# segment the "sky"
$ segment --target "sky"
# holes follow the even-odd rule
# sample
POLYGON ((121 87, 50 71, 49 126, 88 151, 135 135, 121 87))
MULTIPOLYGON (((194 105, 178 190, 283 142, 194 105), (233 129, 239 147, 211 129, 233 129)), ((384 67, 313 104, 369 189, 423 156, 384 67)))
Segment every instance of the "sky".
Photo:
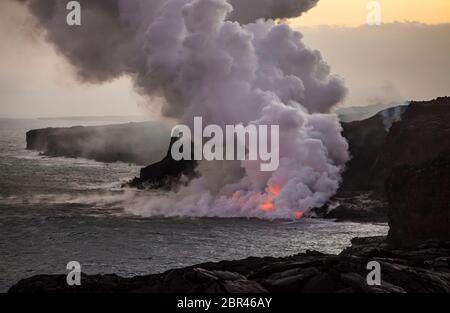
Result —
MULTIPOLYGON (((433 24, 446 23, 450 22, 450 0, 379 0, 381 7, 382 23, 413 21, 429 24, 433 24)), ((299 18, 293 20, 292 24, 296 26, 338 25, 345 26, 359 26, 366 23, 367 12, 368 0, 320 0, 317 6, 299 18)))
POLYGON ((332 71, 344 77, 349 93, 344 105, 351 106, 359 106, 379 104, 396 104, 411 100, 429 100, 441 96, 450 96, 450 24, 441 24, 431 25, 416 23, 392 23, 380 26, 338 27, 325 26, 300 28, 308 45, 321 51, 324 58, 331 66, 332 71))
MULTIPOLYGON (((321 51, 333 72, 343 77, 350 92, 343 106, 358 106, 379 103, 394 103, 412 99, 421 100, 450 95, 450 57, 450 0, 380 0, 382 26, 365 26, 368 0, 321 0, 316 7, 299 18, 288 21, 291 26, 302 32, 308 45, 321 51)), ((30 17, 21 5, 2 0, 0 4, 0 117, 46 117, 100 115, 157 115, 158 104, 148 105, 145 99, 134 92, 129 78, 125 77, 102 85, 81 84, 76 80, 71 67, 43 38, 29 22, 30 17)))

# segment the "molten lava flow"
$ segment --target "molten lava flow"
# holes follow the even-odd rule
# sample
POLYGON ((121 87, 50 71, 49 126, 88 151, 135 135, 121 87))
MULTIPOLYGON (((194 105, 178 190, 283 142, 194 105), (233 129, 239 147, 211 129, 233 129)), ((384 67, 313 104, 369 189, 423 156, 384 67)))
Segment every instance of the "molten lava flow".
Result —
POLYGON ((298 220, 302 218, 304 214, 304 212, 298 211, 296 212, 295 212, 294 216, 296 220, 298 220))
POLYGON ((274 206, 272 200, 271 198, 270 200, 270 196, 267 200, 260 205, 261 210, 266 211, 264 212, 269 212, 273 210, 274 206))
POLYGON ((273 210, 274 208, 273 200, 281 193, 281 187, 277 185, 272 185, 267 188, 267 192, 268 194, 264 202, 260 205, 260 209, 266 212, 269 212, 273 210))

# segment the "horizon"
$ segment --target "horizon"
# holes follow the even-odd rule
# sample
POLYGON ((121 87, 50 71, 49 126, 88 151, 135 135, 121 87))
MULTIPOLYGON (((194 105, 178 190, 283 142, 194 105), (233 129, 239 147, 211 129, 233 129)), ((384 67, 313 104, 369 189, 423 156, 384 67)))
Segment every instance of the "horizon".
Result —
MULTIPOLYGON (((370 1, 360 0, 345 0, 341 1, 329 0, 320 0, 317 6, 298 18, 292 19, 291 23, 294 27, 315 26, 319 26, 323 25, 334 26, 357 27, 366 23, 367 6, 370 1)), ((450 23, 450 2, 446 0, 431 0, 427 1, 417 0, 397 0, 393 1, 387 0, 379 0, 382 11, 382 23, 407 22, 416 22, 430 25, 450 23)))

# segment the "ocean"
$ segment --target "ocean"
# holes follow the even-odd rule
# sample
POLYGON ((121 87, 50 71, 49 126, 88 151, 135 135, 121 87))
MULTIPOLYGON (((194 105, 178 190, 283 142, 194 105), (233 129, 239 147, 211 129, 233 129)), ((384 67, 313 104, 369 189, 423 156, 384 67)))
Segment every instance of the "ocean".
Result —
POLYGON ((123 276, 144 275, 209 261, 242 259, 251 256, 286 256, 312 250, 336 254, 349 245, 352 238, 387 234, 388 226, 384 224, 339 223, 315 219, 304 219, 295 222, 279 220, 200 218, 147 218, 132 214, 122 205, 120 198, 124 191, 121 185, 139 174, 139 167, 131 164, 119 163, 106 164, 84 159, 58 158, 46 157, 35 151, 26 151, 25 135, 28 130, 47 127, 66 127, 78 125, 104 125, 118 122, 104 118, 97 120, 91 118, 86 120, 40 119, 0 119, 0 292, 4 292, 20 279, 40 274, 56 274, 67 273, 66 266, 69 261, 79 261, 83 272, 88 274, 113 273, 123 276), (108 195, 107 200, 101 195, 108 195))

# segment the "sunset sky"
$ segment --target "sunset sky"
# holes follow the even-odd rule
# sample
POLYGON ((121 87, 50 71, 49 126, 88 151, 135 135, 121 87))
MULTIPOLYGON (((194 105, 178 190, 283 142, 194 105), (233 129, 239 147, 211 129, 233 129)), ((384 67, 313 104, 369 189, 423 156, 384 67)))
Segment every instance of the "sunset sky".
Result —
MULTIPOLYGON (((382 26, 376 27, 365 26, 369 0, 320 0, 315 8, 300 17, 289 21, 292 26, 304 34, 304 39, 309 46, 320 51, 331 68, 332 72, 343 77, 349 90, 349 94, 343 105, 348 106, 357 106, 381 103, 397 103, 407 99, 421 100, 450 95, 448 74, 450 69, 450 0, 380 0, 382 26)), ((24 117, 78 115, 130 115, 141 114, 150 107, 133 89, 130 78, 124 77, 102 85, 80 84, 75 78, 73 70, 63 58, 57 54, 54 48, 41 37, 37 36, 28 12, 18 1, 0 0, 0 45, 1 49, 0 68, 0 117, 24 117)))
MULTIPOLYGON (((450 23, 450 0, 379 0, 382 11, 382 22, 385 23, 411 21, 419 22, 429 24, 450 23)), ((300 18, 294 20, 292 25, 301 26, 332 25, 357 26, 366 23, 367 7, 369 0, 320 0, 317 6, 305 14, 300 18)))

